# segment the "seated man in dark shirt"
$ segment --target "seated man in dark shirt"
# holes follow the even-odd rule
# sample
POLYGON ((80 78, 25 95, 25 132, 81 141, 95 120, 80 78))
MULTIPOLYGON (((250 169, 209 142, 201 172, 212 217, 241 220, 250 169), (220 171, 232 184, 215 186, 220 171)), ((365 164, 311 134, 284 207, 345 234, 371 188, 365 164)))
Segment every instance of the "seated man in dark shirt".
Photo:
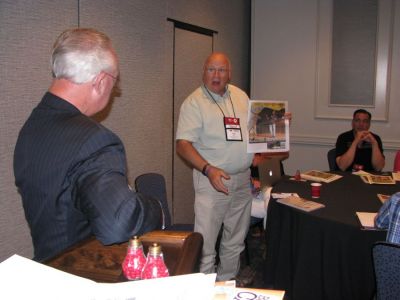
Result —
POLYGON ((385 159, 383 152, 382 142, 379 136, 369 131, 371 119, 371 114, 367 111, 363 109, 354 111, 352 123, 352 130, 340 134, 336 143, 336 162, 338 167, 343 171, 361 170, 370 171, 381 171, 385 164, 385 159))
POLYGON ((102 33, 92 29, 77 28, 66 31, 59 36, 53 48, 52 61, 53 80, 48 91, 33 111, 21 130, 16 145, 14 155, 14 171, 16 184, 21 195, 26 218, 30 228, 34 249, 34 259, 41 262, 61 252, 68 247, 92 235, 104 244, 110 244, 124 242, 134 235, 139 235, 160 227, 161 219, 161 209, 157 200, 147 198, 131 190, 128 185, 125 150, 122 142, 117 135, 91 118, 108 104, 111 93, 118 79, 119 73, 118 60, 109 38, 102 33))

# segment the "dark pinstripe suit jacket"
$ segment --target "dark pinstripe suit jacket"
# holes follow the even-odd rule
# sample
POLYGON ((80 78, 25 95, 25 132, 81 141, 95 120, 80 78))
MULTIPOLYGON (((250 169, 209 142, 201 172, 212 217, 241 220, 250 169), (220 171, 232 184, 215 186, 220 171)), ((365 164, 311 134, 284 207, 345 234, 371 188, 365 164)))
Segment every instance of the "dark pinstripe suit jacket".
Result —
POLYGON ((50 93, 46 93, 39 105, 34 109, 20 132, 14 154, 14 170, 16 183, 22 198, 26 218, 30 227, 34 248, 34 259, 41 261, 51 257, 77 242, 93 234, 104 244, 109 244, 126 241, 131 237, 159 227, 161 210, 157 201, 147 198, 130 190, 127 181, 125 152, 121 140, 111 131, 83 114, 75 107, 68 102, 50 93))

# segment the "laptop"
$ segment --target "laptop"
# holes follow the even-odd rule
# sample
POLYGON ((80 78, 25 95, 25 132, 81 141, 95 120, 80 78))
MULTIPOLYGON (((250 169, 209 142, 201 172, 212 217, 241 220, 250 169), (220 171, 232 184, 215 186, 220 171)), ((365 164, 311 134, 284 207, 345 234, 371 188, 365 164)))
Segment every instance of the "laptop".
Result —
POLYGON ((274 186, 281 178, 281 166, 280 159, 277 157, 273 157, 269 159, 267 159, 260 164, 258 165, 259 177, 261 188, 274 186))

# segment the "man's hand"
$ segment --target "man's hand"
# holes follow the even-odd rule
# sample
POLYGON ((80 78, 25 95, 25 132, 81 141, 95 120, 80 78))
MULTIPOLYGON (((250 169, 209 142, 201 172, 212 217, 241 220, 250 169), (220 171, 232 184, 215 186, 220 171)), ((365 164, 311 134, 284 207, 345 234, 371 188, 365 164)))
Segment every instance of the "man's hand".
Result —
POLYGON ((371 132, 369 131, 364 131, 362 135, 362 141, 365 141, 371 143, 372 145, 376 145, 377 143, 377 142, 375 138, 371 132))
POLYGON ((211 184, 214 188, 214 189, 227 195, 229 194, 229 192, 227 188, 224 184, 222 180, 222 178, 229 180, 230 176, 223 171, 223 170, 216 167, 210 165, 210 166, 207 167, 207 176, 211 184))
POLYGON ((292 117, 292 113, 291 112, 287 112, 285 113, 283 118, 286 119, 290 120, 289 121, 289 125, 291 125, 292 117))
POLYGON ((371 144, 373 146, 377 146, 378 144, 373 134, 369 131, 357 131, 355 136, 354 143, 355 143, 359 146, 357 147, 361 147, 363 142, 367 142, 371 144))

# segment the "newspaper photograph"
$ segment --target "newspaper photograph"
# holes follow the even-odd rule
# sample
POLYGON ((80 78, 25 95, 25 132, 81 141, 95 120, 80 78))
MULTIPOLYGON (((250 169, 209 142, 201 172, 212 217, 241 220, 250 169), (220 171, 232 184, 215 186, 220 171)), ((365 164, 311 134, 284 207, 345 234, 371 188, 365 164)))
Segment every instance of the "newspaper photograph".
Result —
POLYGON ((289 121, 284 118, 285 113, 287 112, 288 106, 287 101, 265 100, 250 100, 249 104, 248 119, 248 136, 249 136, 247 148, 247 153, 278 152, 285 152, 289 151, 289 121))

